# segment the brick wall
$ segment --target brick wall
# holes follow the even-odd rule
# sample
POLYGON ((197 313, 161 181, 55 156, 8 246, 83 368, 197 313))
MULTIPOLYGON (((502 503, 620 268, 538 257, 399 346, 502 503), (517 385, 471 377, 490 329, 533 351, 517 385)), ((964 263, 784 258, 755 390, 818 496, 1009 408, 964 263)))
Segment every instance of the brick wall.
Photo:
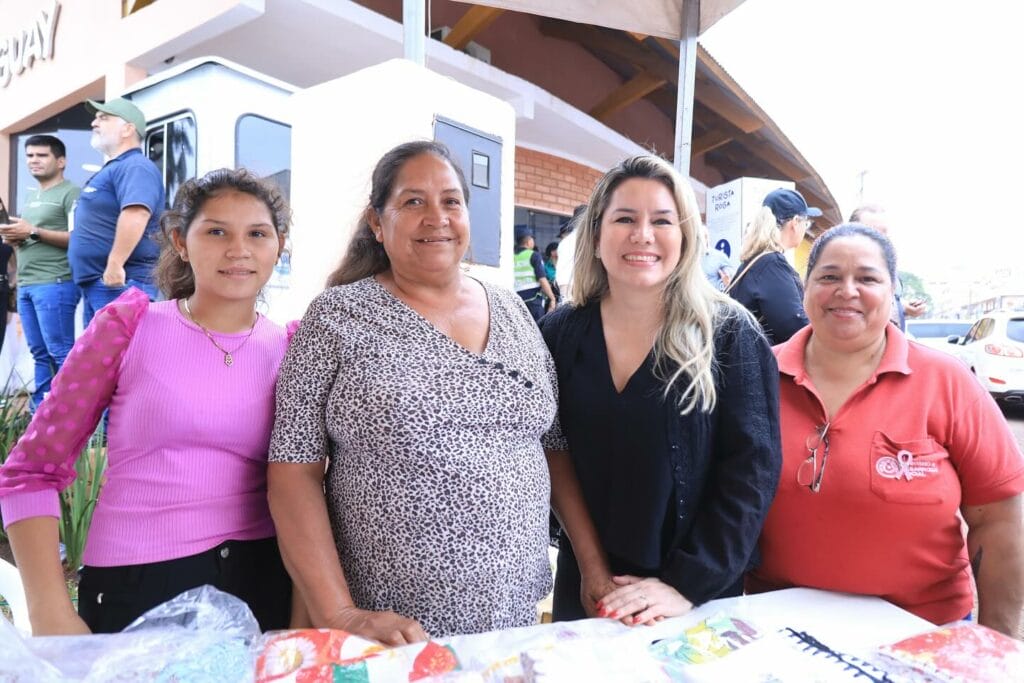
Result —
POLYGON ((571 215, 576 206, 587 202, 595 184, 603 174, 595 169, 555 156, 517 146, 515 162, 515 205, 558 214, 571 215))

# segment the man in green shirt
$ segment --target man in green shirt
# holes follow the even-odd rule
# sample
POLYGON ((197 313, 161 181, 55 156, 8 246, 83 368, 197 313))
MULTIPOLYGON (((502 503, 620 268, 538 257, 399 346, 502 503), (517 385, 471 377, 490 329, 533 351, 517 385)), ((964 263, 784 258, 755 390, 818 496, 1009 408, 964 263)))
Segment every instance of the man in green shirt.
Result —
POLYGON ((51 381, 73 346, 75 333, 74 314, 81 292, 73 281, 67 255, 69 239, 69 216, 80 193, 80 189, 65 179, 66 153, 65 145, 56 137, 48 135, 34 135, 26 141, 26 159, 29 172, 39 182, 39 187, 29 192, 20 217, 11 217, 10 224, 0 227, 0 234, 5 242, 16 247, 18 298, 18 310, 27 343, 33 356, 35 387, 31 401, 33 412, 49 390, 51 381))

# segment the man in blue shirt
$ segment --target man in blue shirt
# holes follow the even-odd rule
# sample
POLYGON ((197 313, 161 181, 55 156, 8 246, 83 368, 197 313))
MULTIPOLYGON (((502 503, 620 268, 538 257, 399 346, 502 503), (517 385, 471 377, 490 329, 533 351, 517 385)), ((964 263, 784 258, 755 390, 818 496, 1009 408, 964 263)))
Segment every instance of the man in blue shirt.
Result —
POLYGON ((154 239, 158 228, 158 218, 164 207, 165 195, 160 171, 142 152, 141 143, 145 128, 145 117, 135 105, 122 97, 103 103, 88 100, 86 106, 93 114, 91 145, 109 160, 86 184, 76 205, 68 252, 73 278, 82 291, 84 307, 83 322, 87 324, 98 309, 112 301, 130 286, 138 287, 155 300, 158 292, 152 282, 152 272, 160 250, 154 239))

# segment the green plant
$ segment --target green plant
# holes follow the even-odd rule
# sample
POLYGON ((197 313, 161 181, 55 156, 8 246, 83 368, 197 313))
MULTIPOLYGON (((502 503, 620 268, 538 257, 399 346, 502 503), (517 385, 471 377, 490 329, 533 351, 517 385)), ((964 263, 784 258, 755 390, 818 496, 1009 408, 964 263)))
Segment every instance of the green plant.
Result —
POLYGON ((65 546, 67 567, 73 571, 78 569, 81 565, 85 544, 93 513, 100 491, 107 462, 103 423, 102 420, 75 464, 77 475, 75 481, 60 494, 61 519, 60 524, 60 537, 65 546))

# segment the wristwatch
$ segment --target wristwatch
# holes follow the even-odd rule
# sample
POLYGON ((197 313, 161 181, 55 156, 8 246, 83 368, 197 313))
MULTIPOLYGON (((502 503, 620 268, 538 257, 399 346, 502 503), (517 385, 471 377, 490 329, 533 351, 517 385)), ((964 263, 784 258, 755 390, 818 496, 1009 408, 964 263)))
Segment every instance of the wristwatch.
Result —
POLYGON ((30 232, 29 237, 38 240, 39 238, 39 233, 38 228, 33 227, 33 228, 30 232))

